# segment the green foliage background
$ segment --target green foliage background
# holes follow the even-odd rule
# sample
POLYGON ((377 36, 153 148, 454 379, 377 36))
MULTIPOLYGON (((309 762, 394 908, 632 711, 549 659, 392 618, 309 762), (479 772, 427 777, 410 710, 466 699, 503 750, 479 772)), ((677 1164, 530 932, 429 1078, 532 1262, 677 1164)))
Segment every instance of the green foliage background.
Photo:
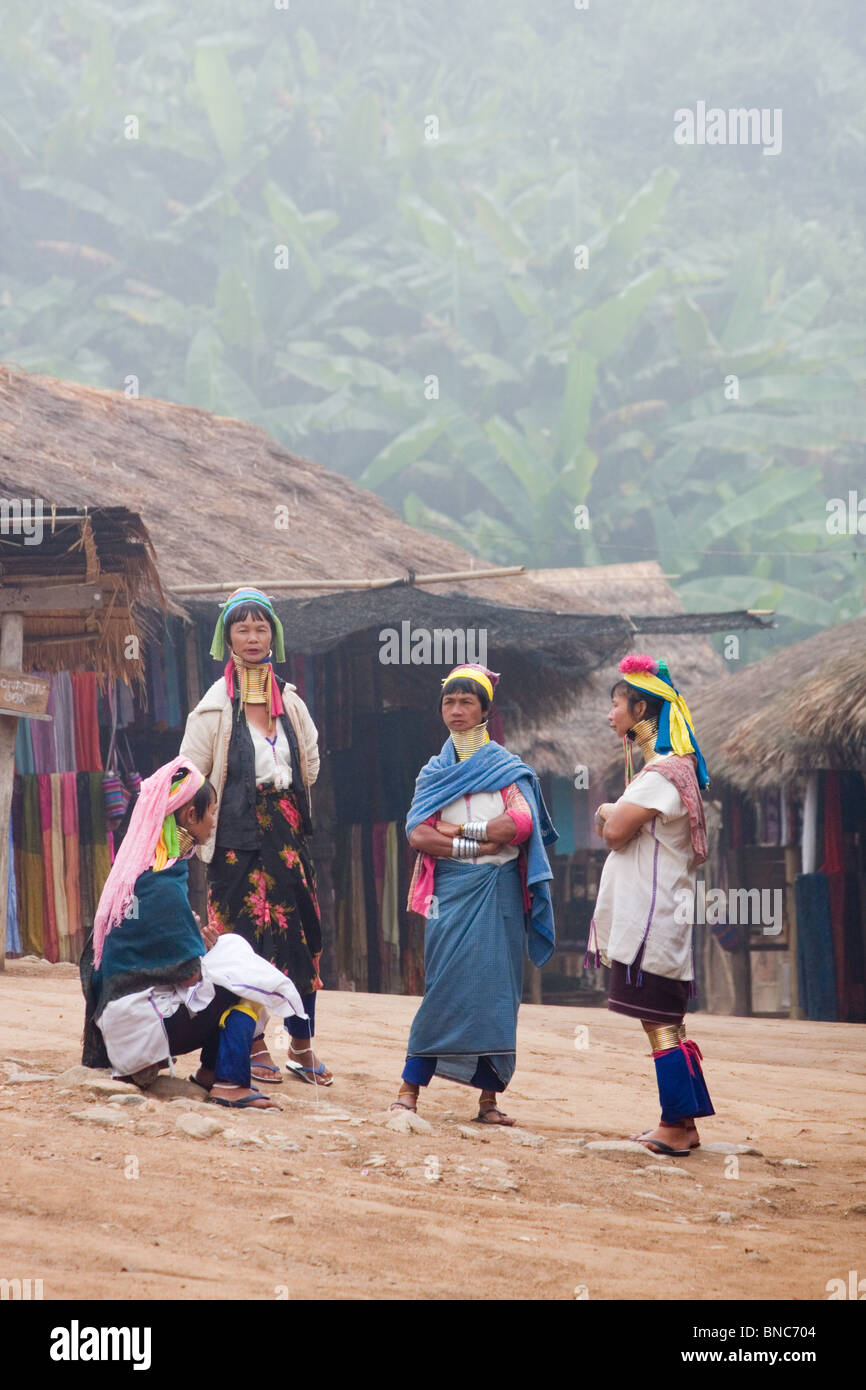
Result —
MULTIPOLYGON (((114 6, 97 0, 39 6, 6 0, 0 70, 0 357, 26 368, 118 390, 134 375, 142 392, 257 421, 290 446, 374 488, 415 524, 453 538, 498 562, 563 565, 658 558, 691 608, 777 607, 785 642, 863 609, 863 537, 827 534, 826 502, 864 484, 866 350, 864 260, 866 97, 861 79, 866 41, 857 5, 846 0, 735 0, 722 8, 697 0, 555 2, 375 0, 218 0, 114 6), (766 157, 758 147, 676 146, 673 111, 696 104, 783 109, 782 154, 766 157), (739 378, 739 399, 726 398, 725 379, 739 378), (589 528, 574 525, 579 505, 589 507, 589 528)), ((745 654, 765 649, 766 637, 749 636, 745 654)))

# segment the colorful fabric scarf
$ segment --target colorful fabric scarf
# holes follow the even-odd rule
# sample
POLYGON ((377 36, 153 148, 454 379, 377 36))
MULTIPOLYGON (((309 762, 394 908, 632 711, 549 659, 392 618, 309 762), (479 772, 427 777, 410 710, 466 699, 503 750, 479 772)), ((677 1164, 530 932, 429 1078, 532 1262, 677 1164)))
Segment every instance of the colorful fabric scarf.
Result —
POLYGON ((25 952, 43 956, 45 943, 45 924, 41 821, 39 799, 39 778, 35 775, 22 778, 22 829, 20 861, 21 865, 21 940, 25 952))
POLYGON ((56 692, 54 682, 51 680, 46 711, 51 720, 31 720, 31 737, 36 774, 49 774, 57 769, 57 751, 55 727, 55 702, 56 692))
POLYGON ((73 701, 75 736, 75 766, 82 771, 102 771, 97 705, 97 687, 98 677, 95 672, 72 672, 70 676, 73 701))
POLYGON ((15 761, 16 771, 23 775, 33 775, 36 771, 31 729, 32 723, 41 721, 32 721, 26 718, 19 718, 18 723, 15 750, 15 761))
POLYGON ((54 693, 54 709, 56 752, 57 756, 56 765, 50 771, 60 773, 65 773, 76 770, 74 727, 74 704, 70 672, 64 671, 52 676, 52 685, 54 693))
POLYGON ((18 909, 17 888, 15 872, 15 849, 13 837, 13 824, 10 816, 8 839, 7 911, 6 909, 6 950, 9 955, 17 955, 22 953, 21 943, 18 924, 18 909))
POLYGON ((94 891, 94 837, 92 819, 90 773, 79 772, 75 776, 79 839, 79 862, 80 906, 82 928, 86 936, 92 929, 96 903, 99 897, 94 891))
POLYGON ((663 754, 672 752, 680 756, 694 754, 697 765, 697 778, 700 788, 709 786, 709 774, 694 731, 691 714, 685 701, 674 686, 666 662, 641 654, 629 654, 619 664, 619 670, 626 682, 634 688, 659 697, 663 702, 659 715, 655 749, 657 753, 663 754))
POLYGON ((484 744, 468 759, 460 763, 450 736, 439 754, 430 759, 418 775, 413 799, 406 821, 407 835, 429 817, 462 796, 483 791, 495 791, 516 782, 532 810, 532 832, 527 843, 527 884, 531 897, 528 949, 533 964, 542 965, 552 956, 555 946, 554 920, 549 883, 553 879, 546 848, 558 838, 544 802, 537 776, 531 767, 494 741, 484 744))
POLYGON ((61 776, 58 772, 49 775, 51 815, 51 841, 52 855, 51 864, 53 897, 58 940, 58 960, 70 961, 69 944, 69 929, 65 877, 65 844, 62 821, 62 798, 61 776))
MULTIPOLYGON (((280 687, 270 662, 259 663, 265 666, 266 670, 265 686, 266 704, 269 714, 269 728, 278 716, 285 713, 280 687)), ((236 658, 230 657, 225 667, 224 674, 229 700, 233 702, 235 693, 235 672, 236 658)), ((240 674, 240 701, 242 705, 246 703, 248 696, 246 672, 248 668, 241 663, 237 663, 240 674)))
POLYGON ((76 792, 76 777, 74 772, 67 772, 60 775, 61 791, 61 818, 65 857, 65 893, 68 917, 68 931, 73 954, 77 944, 74 939, 80 936, 81 926, 78 808, 76 792))
POLYGON ((678 756, 649 764, 650 770, 657 772, 676 787, 688 812, 692 847, 698 866, 706 861, 708 851, 706 819, 703 802, 699 790, 693 756, 678 756))
POLYGON ((152 868, 158 871, 173 864, 177 858, 177 834, 174 812, 189 802, 204 783, 204 775, 185 758, 179 756, 161 767, 142 783, 126 834, 104 886, 94 920, 94 965, 99 968, 106 935, 120 922, 133 902, 135 885, 139 875, 152 868), (179 784, 172 787, 173 778, 182 768, 188 773, 179 784), (170 817, 171 825, 165 825, 170 817))
POLYGON ((89 789, 93 893, 93 901, 97 905, 103 888, 108 878, 112 862, 112 854, 106 824, 102 772, 89 772, 87 776, 89 789))
POLYGON ((37 779, 43 868, 44 914, 44 957, 52 963, 59 961, 57 920, 55 904, 51 804, 51 781, 50 774, 38 774, 37 779))

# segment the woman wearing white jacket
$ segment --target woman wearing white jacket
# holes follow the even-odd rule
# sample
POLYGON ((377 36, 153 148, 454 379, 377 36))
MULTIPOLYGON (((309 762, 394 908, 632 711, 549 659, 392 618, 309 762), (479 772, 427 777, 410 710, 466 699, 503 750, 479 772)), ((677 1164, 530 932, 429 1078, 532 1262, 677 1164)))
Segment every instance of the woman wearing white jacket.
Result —
MULTIPOLYGON (((210 654, 219 660, 228 657, 224 673, 189 714, 180 751, 214 783, 218 798, 215 826, 200 855, 208 867, 208 924, 219 931, 238 931, 258 953, 289 977, 300 993, 308 1019, 293 1017, 285 1020, 290 1036, 289 1069, 299 1080, 329 1086, 334 1078, 312 1051, 316 992, 322 987, 319 971, 322 937, 314 867, 306 839, 311 834, 310 791, 319 771, 318 733, 305 704, 293 687, 276 676, 270 659, 285 660, 282 626, 268 597, 257 589, 245 587, 230 595, 217 622, 210 654)), ((278 1084, 282 1078, 260 1036, 252 1056, 255 1080, 278 1084)))

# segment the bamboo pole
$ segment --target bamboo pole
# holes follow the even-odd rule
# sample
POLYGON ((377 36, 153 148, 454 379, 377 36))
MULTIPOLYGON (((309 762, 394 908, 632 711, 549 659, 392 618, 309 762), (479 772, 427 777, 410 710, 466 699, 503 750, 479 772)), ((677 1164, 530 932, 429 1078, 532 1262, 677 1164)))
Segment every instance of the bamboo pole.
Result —
MULTIPOLYGON (((11 813, 18 717, 9 715, 0 715, 0 971, 5 969, 9 858, 9 829, 11 813)), ((23 657, 23 637, 24 619, 22 613, 8 613, 3 616, 0 632, 0 668, 10 671, 20 671, 23 657)))
MULTIPOLYGON (((525 574, 525 566, 513 566, 430 574, 417 574, 411 577, 403 575, 377 579, 279 579, 257 580, 254 586, 263 590, 274 589, 313 589, 336 590, 352 589, 367 590, 412 584, 416 585, 493 578, 525 574)), ((185 596, 200 594, 230 593, 244 586, 238 583, 226 582, 174 586, 172 592, 185 596)))
POLYGON ((54 645, 63 645, 99 642, 100 634, 93 634, 72 632, 70 633, 29 637, 24 640, 25 647, 38 647, 54 645))

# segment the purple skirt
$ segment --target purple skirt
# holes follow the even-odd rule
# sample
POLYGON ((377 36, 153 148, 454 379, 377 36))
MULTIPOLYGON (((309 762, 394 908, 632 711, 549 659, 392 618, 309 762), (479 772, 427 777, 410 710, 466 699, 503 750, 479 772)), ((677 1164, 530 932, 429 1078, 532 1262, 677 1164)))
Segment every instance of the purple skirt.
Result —
POLYGON ((612 1011, 657 1024, 680 1024, 687 1012, 691 989, 691 981, 674 979, 644 971, 641 976, 641 985, 636 984, 640 974, 642 950, 630 967, 613 959, 611 963, 611 972, 608 1007, 612 1011))

